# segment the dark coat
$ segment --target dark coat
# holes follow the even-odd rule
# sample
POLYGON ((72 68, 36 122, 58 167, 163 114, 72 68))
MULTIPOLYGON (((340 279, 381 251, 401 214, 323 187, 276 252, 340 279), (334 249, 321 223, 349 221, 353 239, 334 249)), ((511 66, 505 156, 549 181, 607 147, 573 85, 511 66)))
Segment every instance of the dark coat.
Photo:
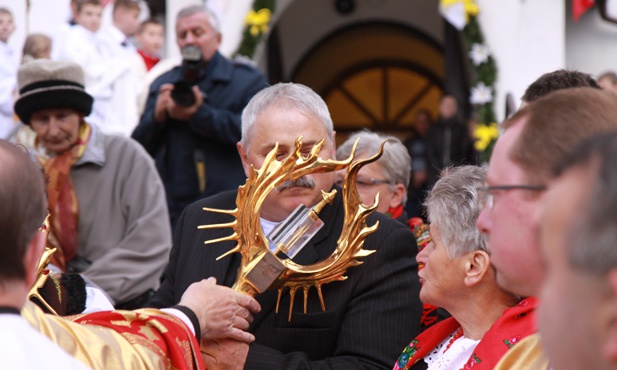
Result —
POLYGON ((454 119, 440 119, 428 129, 426 145, 427 149, 428 178, 427 183, 430 189, 437 181, 441 170, 449 166, 472 165, 477 163, 476 156, 473 145, 473 140, 471 139, 467 125, 454 119))
MULTIPOLYGON (((309 292, 307 315, 303 313, 303 294, 296 295, 292 319, 288 322, 290 292, 285 288, 281 301, 279 313, 275 314, 277 291, 268 291, 256 297, 263 309, 255 317, 249 330, 257 339, 250 347, 246 364, 246 369, 391 369, 403 347, 418 334, 422 308, 419 298, 419 283, 415 258, 417 248, 414 237, 407 226, 375 212, 368 220, 368 226, 380 221, 378 230, 367 238, 364 248, 377 251, 363 259, 364 264, 347 269, 348 280, 326 284, 322 288, 326 312, 321 311, 318 294, 313 288, 309 292)), ((233 286, 240 261, 238 252, 217 262, 217 257, 235 246, 235 242, 222 242, 205 246, 204 241, 230 234, 230 230, 198 230, 196 226, 231 221, 229 216, 203 211, 202 207, 229 209, 235 208, 236 190, 201 200, 186 208, 179 222, 165 278, 152 303, 156 307, 171 306, 178 303, 183 293, 191 283, 214 275, 219 284, 233 286)), ((325 207, 319 215, 325 225, 293 260, 298 263, 308 265, 327 258, 334 250, 343 225, 344 211, 341 196, 337 195, 332 204, 325 207)))
POLYGON ((182 79, 182 67, 177 67, 159 77, 151 84, 145 109, 139 124, 131 136, 143 145, 150 155, 156 159, 156 166, 165 186, 171 220, 174 225, 184 207, 198 199, 236 188, 244 182, 246 178, 236 146, 241 137, 241 113, 251 98, 260 90, 267 86, 264 76, 256 69, 246 64, 232 63, 217 53, 206 67, 201 70, 196 84, 207 97, 191 121, 186 122, 169 119, 162 126, 154 121, 155 105, 159 90, 162 84, 175 82, 182 79), (199 176, 199 169, 203 166, 205 176, 199 176))

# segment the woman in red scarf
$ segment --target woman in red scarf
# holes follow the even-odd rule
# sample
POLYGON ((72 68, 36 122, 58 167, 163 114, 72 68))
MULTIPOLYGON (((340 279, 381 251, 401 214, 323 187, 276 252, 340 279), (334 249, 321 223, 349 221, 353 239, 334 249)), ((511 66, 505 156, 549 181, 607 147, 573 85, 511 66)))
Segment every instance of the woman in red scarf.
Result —
POLYGON ((405 348, 393 369, 492 369, 503 355, 520 340, 536 331, 532 310, 536 307, 536 300, 519 298, 499 288, 495 276, 495 272, 490 263, 485 236, 478 231, 475 224, 481 208, 478 203, 477 187, 483 186, 487 170, 474 166, 465 166, 444 170, 441 178, 433 188, 426 202, 430 224, 431 243, 417 255, 418 263, 426 265, 418 274, 423 285, 420 294, 421 301, 446 309, 453 316, 423 331, 405 348))
POLYGON ((86 91, 83 69, 74 63, 39 59, 22 65, 18 72, 19 97, 14 108, 21 121, 32 128, 36 137, 30 152, 44 170, 48 179, 47 190, 51 225, 48 243, 57 250, 52 257, 52 264, 63 272, 77 272, 104 290, 115 303, 117 308, 137 308, 145 305, 157 287, 171 248, 171 233, 163 186, 150 157, 140 145, 129 139, 103 133, 98 127, 87 122, 92 109, 93 99, 86 91))

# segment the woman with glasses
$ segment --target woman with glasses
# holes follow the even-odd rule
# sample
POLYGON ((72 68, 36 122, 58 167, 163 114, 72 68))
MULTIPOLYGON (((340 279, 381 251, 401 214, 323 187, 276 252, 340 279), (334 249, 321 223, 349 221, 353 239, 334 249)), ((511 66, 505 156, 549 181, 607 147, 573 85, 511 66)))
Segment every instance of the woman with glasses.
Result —
MULTIPOLYGON (((337 150, 336 154, 338 161, 348 158, 355 142, 359 140, 355 153, 355 159, 362 159, 370 157, 378 152, 382 143, 387 140, 383 154, 378 160, 362 167, 358 173, 356 181, 356 187, 364 204, 373 205, 377 194, 379 193, 379 202, 376 211, 387 214, 403 223, 407 223, 407 216, 403 208, 407 198, 406 190, 410 180, 411 159, 406 148, 397 138, 390 136, 385 136, 369 131, 360 131, 351 135, 337 150)), ((334 179, 338 186, 342 186, 345 171, 339 171, 334 179)))
POLYGON ((486 239, 475 226, 481 207, 477 191, 485 181, 486 169, 475 166, 463 166, 444 170, 441 178, 432 189, 425 203, 430 221, 430 233, 432 240, 417 256, 417 261, 425 267, 418 273, 422 286, 420 297, 423 303, 442 307, 453 316, 434 325, 417 336, 403 351, 393 369, 492 369, 503 355, 522 338, 536 331, 532 312, 536 305, 536 300, 519 298, 501 289, 497 284, 487 248, 486 239))

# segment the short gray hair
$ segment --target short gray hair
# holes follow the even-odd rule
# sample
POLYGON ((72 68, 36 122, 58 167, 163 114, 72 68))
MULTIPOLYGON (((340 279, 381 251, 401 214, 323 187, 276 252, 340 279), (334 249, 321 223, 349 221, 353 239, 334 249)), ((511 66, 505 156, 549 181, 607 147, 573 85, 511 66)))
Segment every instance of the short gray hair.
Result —
POLYGON ((190 16, 197 13, 204 13, 207 17, 210 24, 215 33, 220 34, 221 32, 220 23, 215 13, 205 5, 190 5, 181 9, 177 14, 176 19, 176 23, 182 18, 190 16))
POLYGON ((429 194, 425 204, 431 225, 437 228, 444 243, 449 258, 455 258, 467 253, 478 250, 488 251, 486 236, 476 228, 476 222, 481 211, 478 200, 478 193, 477 188, 484 184, 487 171, 486 167, 470 166, 462 166, 443 169, 440 178, 429 194))
MULTIPOLYGON (((392 136, 382 135, 367 130, 363 130, 352 134, 342 145, 338 147, 336 154, 338 160, 342 160, 348 158, 356 140, 360 139, 356 149, 356 156, 361 156, 370 157, 378 152, 382 142, 387 140, 384 149, 383 155, 376 161, 381 167, 386 178, 390 183, 390 185, 403 184, 407 190, 410 181, 411 165, 411 159, 407 149, 398 138, 392 136)), ((407 198, 406 193, 402 203, 405 203, 407 198)))
POLYGON ((327 132, 329 137, 323 139, 330 140, 333 145, 333 137, 334 133, 332 120, 327 106, 321 97, 311 89, 305 85, 293 83, 278 83, 262 90, 252 98, 243 111, 242 116, 242 137, 241 142, 246 146, 251 135, 254 124, 258 116, 268 109, 273 107, 299 111, 306 116, 315 118, 321 122, 327 132))

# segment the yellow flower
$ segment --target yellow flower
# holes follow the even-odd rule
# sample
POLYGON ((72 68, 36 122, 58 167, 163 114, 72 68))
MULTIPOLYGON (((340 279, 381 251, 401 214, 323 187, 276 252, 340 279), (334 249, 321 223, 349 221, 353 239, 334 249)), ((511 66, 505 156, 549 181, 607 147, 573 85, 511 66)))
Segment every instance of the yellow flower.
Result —
POLYGON ((476 2, 476 0, 440 0, 440 7, 444 8, 444 9, 457 4, 463 4, 465 10, 466 22, 467 24, 469 16, 476 16, 479 12, 479 7, 476 2))
POLYGON ((255 10, 251 10, 247 16, 245 23, 249 28, 250 33, 253 37, 257 37, 261 33, 266 33, 268 30, 268 25, 270 21, 271 17, 271 12, 268 8, 263 8, 256 12, 255 10))
POLYGON ((474 130, 475 148, 477 151, 482 152, 486 149, 491 142, 499 136, 499 130, 497 124, 494 122, 488 125, 482 124, 477 124, 474 130))

